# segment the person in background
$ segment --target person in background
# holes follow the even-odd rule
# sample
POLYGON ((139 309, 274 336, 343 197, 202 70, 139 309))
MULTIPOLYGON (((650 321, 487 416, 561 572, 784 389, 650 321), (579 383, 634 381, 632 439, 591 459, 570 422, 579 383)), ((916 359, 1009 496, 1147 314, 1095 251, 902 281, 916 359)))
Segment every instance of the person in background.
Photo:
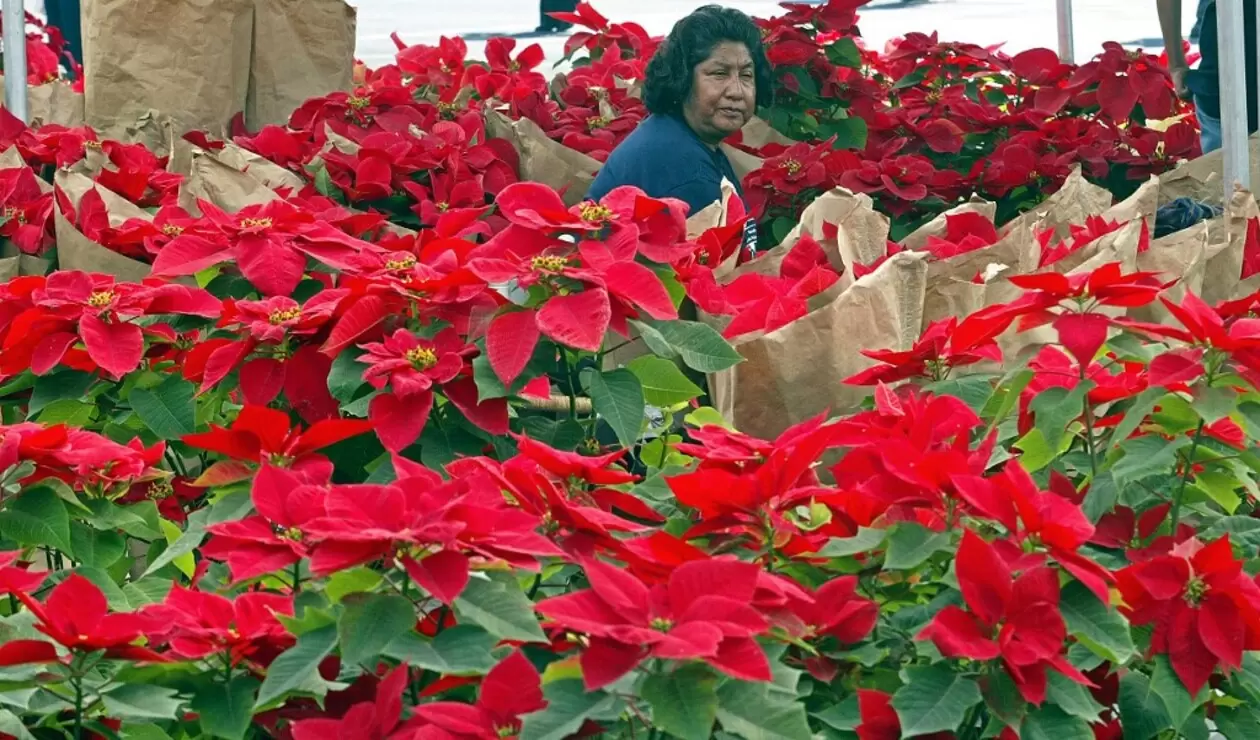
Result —
MULTIPOLYGON (((1194 71, 1189 68, 1183 48, 1182 25, 1182 0, 1156 0, 1162 34, 1169 61, 1168 67, 1177 94, 1184 99, 1193 99, 1201 130, 1201 145, 1204 153, 1219 149, 1221 145, 1219 58, 1216 0, 1207 0, 1202 17, 1200 43, 1201 62, 1194 71)), ((1257 89, 1256 3, 1250 0, 1244 0, 1245 73, 1246 72, 1248 132, 1253 134, 1258 130, 1257 89)))
POLYGON ((576 10, 579 0, 540 0, 540 23, 536 30, 537 33, 556 33, 563 32, 569 29, 571 24, 554 19, 547 14, 555 12, 572 12, 576 10))
MULTIPOLYGON (((719 144, 747 124, 759 106, 769 106, 772 101, 771 71, 761 39, 760 30, 750 18, 739 10, 711 5, 702 7, 677 23, 649 63, 644 80, 643 101, 650 114, 610 155, 587 193, 595 201, 619 186, 635 186, 654 198, 670 197, 686 202, 692 214, 720 200, 722 179, 730 180, 742 200, 740 182, 719 144)), ((742 245, 749 253, 756 251, 756 224, 749 218, 742 245)))
MULTIPOLYGON (((67 44, 66 49, 78 64, 83 64, 83 54, 81 28, 80 0, 45 0, 45 8, 48 24, 60 30, 67 44)), ((70 75, 74 77, 74 69, 67 62, 66 66, 70 69, 70 75)))

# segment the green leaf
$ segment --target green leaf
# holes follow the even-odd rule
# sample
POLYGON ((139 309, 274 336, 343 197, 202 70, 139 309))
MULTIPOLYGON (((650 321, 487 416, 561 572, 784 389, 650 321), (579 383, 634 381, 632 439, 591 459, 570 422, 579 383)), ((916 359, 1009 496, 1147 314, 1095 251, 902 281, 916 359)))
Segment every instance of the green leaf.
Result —
POLYGON ((743 361, 742 356, 712 327, 701 322, 677 320, 648 324, 636 321, 631 322, 650 349, 658 355, 666 359, 680 358, 690 368, 698 372, 711 373, 729 368, 743 361))
POLYGON ((1112 472, 1118 486, 1122 488, 1131 483, 1168 472, 1173 469, 1177 459, 1177 453, 1181 448, 1190 444, 1191 440, 1185 437, 1178 437, 1172 440, 1167 440, 1159 436, 1144 436, 1127 440, 1119 446, 1126 453, 1113 467, 1112 472))
POLYGON ((1097 702, 1087 688, 1056 671, 1047 671, 1047 696, 1051 703, 1058 706, 1066 713, 1091 723, 1097 719, 1103 709, 1102 705, 1097 702))
POLYGON ((1233 475, 1213 470, 1206 470, 1195 477, 1191 487, 1219 505, 1226 514, 1233 514, 1243 500, 1236 490, 1242 485, 1233 475))
POLYGON ((96 409, 96 405, 73 399, 59 399, 46 405, 38 417, 38 421, 44 425, 65 424, 72 427, 82 427, 90 424, 96 409))
POLYGON ((126 684, 102 695, 107 714, 114 717, 126 719, 175 719, 184 700, 177 698, 177 690, 150 684, 126 684))
POLYGON ((846 557, 870 552, 878 548, 889 534, 889 530, 859 527, 857 534, 852 537, 844 538, 831 538, 818 554, 822 557, 846 557))
POLYGON ((653 726, 683 740, 707 740, 710 736, 718 712, 717 678, 706 666, 695 664, 690 664, 668 673, 650 675, 641 686, 639 694, 651 707, 653 726))
POLYGON ((64 370, 53 374, 36 378, 28 406, 28 416, 34 416, 51 403, 59 400, 70 399, 81 402, 95 378, 91 374, 72 370, 64 370))
POLYGON ((334 359, 327 381, 329 392, 338 402, 344 404, 354 400, 355 394, 365 385, 363 374, 367 366, 357 361, 362 352, 356 348, 352 347, 343 351, 334 359))
POLYGON ((324 593, 331 603, 340 603, 347 595, 372 591, 383 581, 379 573, 365 566, 362 566, 338 572, 329 577, 324 593))
POLYGON ((1218 731, 1228 740, 1253 740, 1256 736, 1256 729, 1260 724, 1260 713, 1245 705, 1228 709, 1218 708, 1214 718, 1218 731))
POLYGON ((1159 655, 1154 658, 1154 664, 1150 681, 1150 690, 1161 698, 1170 720, 1170 726, 1175 729, 1180 729, 1200 702, 1191 696, 1173 669, 1167 655, 1159 655))
POLYGON ((541 442, 555 449, 566 451, 573 451, 585 439, 585 431, 579 423, 571 419, 554 420, 539 416, 529 416, 521 419, 522 430, 529 439, 541 442))
POLYGON ((637 442, 643 422, 645 401, 643 390, 637 377, 630 370, 619 369, 605 372, 586 370, 582 376, 595 411, 612 429, 621 445, 628 448, 637 442))
POLYGON ((861 68, 863 63, 861 53, 852 37, 844 36, 826 46, 826 55, 833 65, 855 69, 861 68))
POLYGON ((1218 519, 1205 529, 1200 536, 1203 541, 1212 541, 1228 534, 1232 545, 1239 548, 1253 555, 1260 547, 1260 519, 1242 515, 1222 517, 1218 519))
POLYGON ((321 661, 330 654, 337 641, 337 629, 331 625, 300 635, 295 645, 275 659, 268 669, 253 709, 258 710, 295 688, 306 682, 317 670, 321 661))
POLYGON ((740 736, 746 740, 810 740, 812 734, 809 727, 804 705, 793 698, 788 698, 779 693, 771 693, 765 685, 738 681, 731 681, 721 686, 718 692, 718 718, 725 730, 740 736))
POLYGON ((1088 721, 1067 713, 1057 706, 1046 705, 1029 713, 1025 718, 1020 728, 1020 740, 1093 740, 1094 734, 1088 721))
POLYGON ((136 388, 131 391, 129 401, 136 414, 159 439, 174 440, 195 432, 196 424, 194 398, 197 388, 177 374, 173 374, 153 389, 136 388))
POLYGON ((161 532, 157 530, 157 508, 150 502, 143 502, 124 507, 104 499, 92 498, 83 502, 92 515, 87 521, 90 525, 101 530, 120 530, 133 537, 148 541, 154 540, 161 536, 161 532))
POLYGON ((382 654, 400 661, 445 675, 483 675, 497 663, 492 651, 498 640, 480 627, 469 625, 459 625, 445 629, 430 641, 413 632, 403 634, 384 648, 382 654))
POLYGON ((581 679, 563 679, 547 684, 544 689, 544 696, 549 705, 542 710, 524 715, 519 740, 563 740, 576 732, 588 717, 611 704, 614 699, 603 692, 587 692, 581 679))
POLYGON ((1033 428, 1012 445, 1023 453, 1019 456, 1019 463, 1030 473, 1037 472, 1051 463, 1059 455, 1059 450, 1050 447, 1045 438, 1043 431, 1039 428, 1033 428))
POLYGON ((1118 703, 1125 740, 1149 740, 1171 726, 1171 721, 1161 698, 1152 690, 1150 681, 1147 676, 1137 671, 1130 671, 1120 678, 1120 689, 1118 703))
POLYGON ((1236 678, 1240 685, 1258 701, 1260 701, 1260 652, 1244 652, 1241 670, 1235 673, 1236 678))
POLYGON ((1238 393, 1233 388, 1225 387, 1200 387, 1196 388, 1195 396, 1190 405, 1204 422, 1210 425, 1230 415, 1237 407, 1238 393))
POLYGON ((962 723, 968 710, 982 699, 980 690, 975 682, 956 673, 945 662, 930 666, 905 669, 907 683, 893 695, 892 705, 900 720, 902 736, 907 738, 935 732, 953 731, 962 723))
POLYGON ((338 622, 338 633, 342 657, 345 662, 357 665, 380 654, 385 647, 401 635, 413 629, 417 619, 415 607, 409 600, 399 594, 372 594, 365 598, 350 600, 338 622))
POLYGON ((916 523, 904 522, 894 527, 889 536, 888 545, 883 568, 895 570, 907 570, 917 567, 933 554, 949 546, 950 538, 948 533, 935 533, 916 523))
POLYGON ((194 520, 190 517, 187 529, 180 533, 177 539, 166 547, 157 558, 151 562, 143 575, 149 575, 174 562, 178 559, 190 555, 202 543, 206 536, 204 525, 194 524, 194 520))
POLYGON ((1079 582, 1073 581, 1062 590, 1060 608, 1070 633, 1098 655, 1116 664, 1124 664, 1134 655, 1135 649, 1128 622, 1116 611, 1103 603, 1087 588, 1079 582))
POLYGON ((529 642, 545 642, 546 638, 533 611, 533 605, 516 583, 506 584, 502 581, 473 577, 453 606, 461 618, 470 620, 484 628, 491 634, 502 639, 529 642))
POLYGON ((1035 414, 1036 428, 1041 430, 1048 445, 1052 448, 1056 448, 1071 422, 1083 414, 1083 403, 1088 391, 1096 386, 1092 381, 1083 381, 1070 390, 1062 387, 1052 387, 1036 395, 1030 403, 1030 408, 1035 414))
POLYGON ((232 678, 229 684, 216 683, 211 687, 197 690, 190 704, 191 710, 199 713, 202 732, 212 736, 232 740, 242 740, 249 729, 253 715, 254 697, 260 685, 252 676, 239 675, 232 678))
POLYGON ((115 531, 98 531, 81 521, 71 521, 70 526, 71 550, 74 559, 86 565, 102 568, 108 568, 124 556, 126 546, 124 537, 115 531))
POLYGON ((853 693, 840 702, 831 704, 821 711, 812 713, 812 716, 832 728, 844 732, 854 731, 857 726, 862 723, 857 693, 853 693))
POLYGON ((12 712, 8 710, 0 710, 0 732, 14 737, 18 740, 35 740, 34 736, 28 731, 20 718, 12 712))
POLYGON ((1147 389, 1137 396, 1120 423, 1113 432, 1110 439, 1117 444, 1124 442, 1151 412, 1163 397, 1167 395, 1167 391, 1161 387, 1156 387, 1147 389))
POLYGON ((701 395, 703 390, 690 381, 686 376, 674 363, 662 358, 650 355, 645 355, 631 361, 627 367, 640 381, 646 403, 661 408, 668 408, 688 401, 701 395))
MULTIPOLYGON (((185 533, 173 522, 163 519, 158 522, 169 548, 184 538, 185 533)), ((194 555, 190 552, 178 555, 171 560, 172 564, 187 577, 191 579, 195 573, 196 563, 194 555)))
POLYGON ((29 489, 7 503, 4 510, 0 512, 0 536, 26 546, 48 546, 64 552, 71 552, 69 515, 64 502, 49 488, 42 486, 29 489))

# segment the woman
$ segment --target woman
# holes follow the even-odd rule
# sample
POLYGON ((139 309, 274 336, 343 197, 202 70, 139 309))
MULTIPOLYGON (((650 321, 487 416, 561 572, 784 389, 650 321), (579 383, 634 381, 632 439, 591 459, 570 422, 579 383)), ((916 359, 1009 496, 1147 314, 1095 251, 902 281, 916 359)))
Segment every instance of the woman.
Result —
MULTIPOLYGON (((734 9, 706 5, 677 23, 648 65, 643 93, 644 103, 651 115, 611 153, 587 194, 597 200, 618 186, 634 186, 655 198, 673 197, 688 203, 692 214, 721 199, 721 183, 724 178, 734 184, 741 199, 744 193, 729 161, 719 148, 719 143, 742 128, 759 107, 771 103, 771 73, 761 40, 760 30, 746 14, 734 9)), ((755 252, 755 223, 750 219, 743 246, 755 252)))

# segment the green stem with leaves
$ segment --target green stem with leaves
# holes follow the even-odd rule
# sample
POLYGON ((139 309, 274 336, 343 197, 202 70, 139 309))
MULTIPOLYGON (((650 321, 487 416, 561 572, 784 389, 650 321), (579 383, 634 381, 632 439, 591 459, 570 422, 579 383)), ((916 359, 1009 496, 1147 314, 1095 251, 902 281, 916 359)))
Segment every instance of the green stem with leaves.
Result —
POLYGON ((80 676, 73 679, 73 685, 75 692, 74 736, 74 740, 82 740, 83 734, 83 725, 82 721, 84 696, 83 692, 82 677, 80 676))
POLYGON ((1170 534, 1175 538, 1180 518, 1182 503, 1187 485, 1192 473, 1195 454, 1202 438, 1205 423, 1201 418, 1195 431, 1185 462, 1179 486, 1173 498, 1170 516, 1170 534))

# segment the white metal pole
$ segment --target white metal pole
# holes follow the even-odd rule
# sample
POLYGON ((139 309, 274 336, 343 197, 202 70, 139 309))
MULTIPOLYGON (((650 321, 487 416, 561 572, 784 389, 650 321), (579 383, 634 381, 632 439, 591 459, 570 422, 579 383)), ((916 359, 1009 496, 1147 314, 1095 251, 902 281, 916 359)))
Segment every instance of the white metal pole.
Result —
POLYGON ((1225 202, 1229 203, 1235 183, 1250 190, 1250 168, 1249 163, 1246 64, 1244 29, 1244 3, 1250 0, 1217 0, 1220 105, 1223 158, 1223 181, 1225 202))
POLYGON ((0 18, 3 22, 3 58, 5 89, 5 106, 11 114, 25 122, 29 122, 27 100, 27 65, 25 19, 24 5, 22 0, 1 0, 0 18))
POLYGON ((1074 35, 1072 13, 1072 0, 1056 0, 1056 7, 1058 38, 1058 52, 1062 61, 1066 63, 1074 63, 1074 35))

